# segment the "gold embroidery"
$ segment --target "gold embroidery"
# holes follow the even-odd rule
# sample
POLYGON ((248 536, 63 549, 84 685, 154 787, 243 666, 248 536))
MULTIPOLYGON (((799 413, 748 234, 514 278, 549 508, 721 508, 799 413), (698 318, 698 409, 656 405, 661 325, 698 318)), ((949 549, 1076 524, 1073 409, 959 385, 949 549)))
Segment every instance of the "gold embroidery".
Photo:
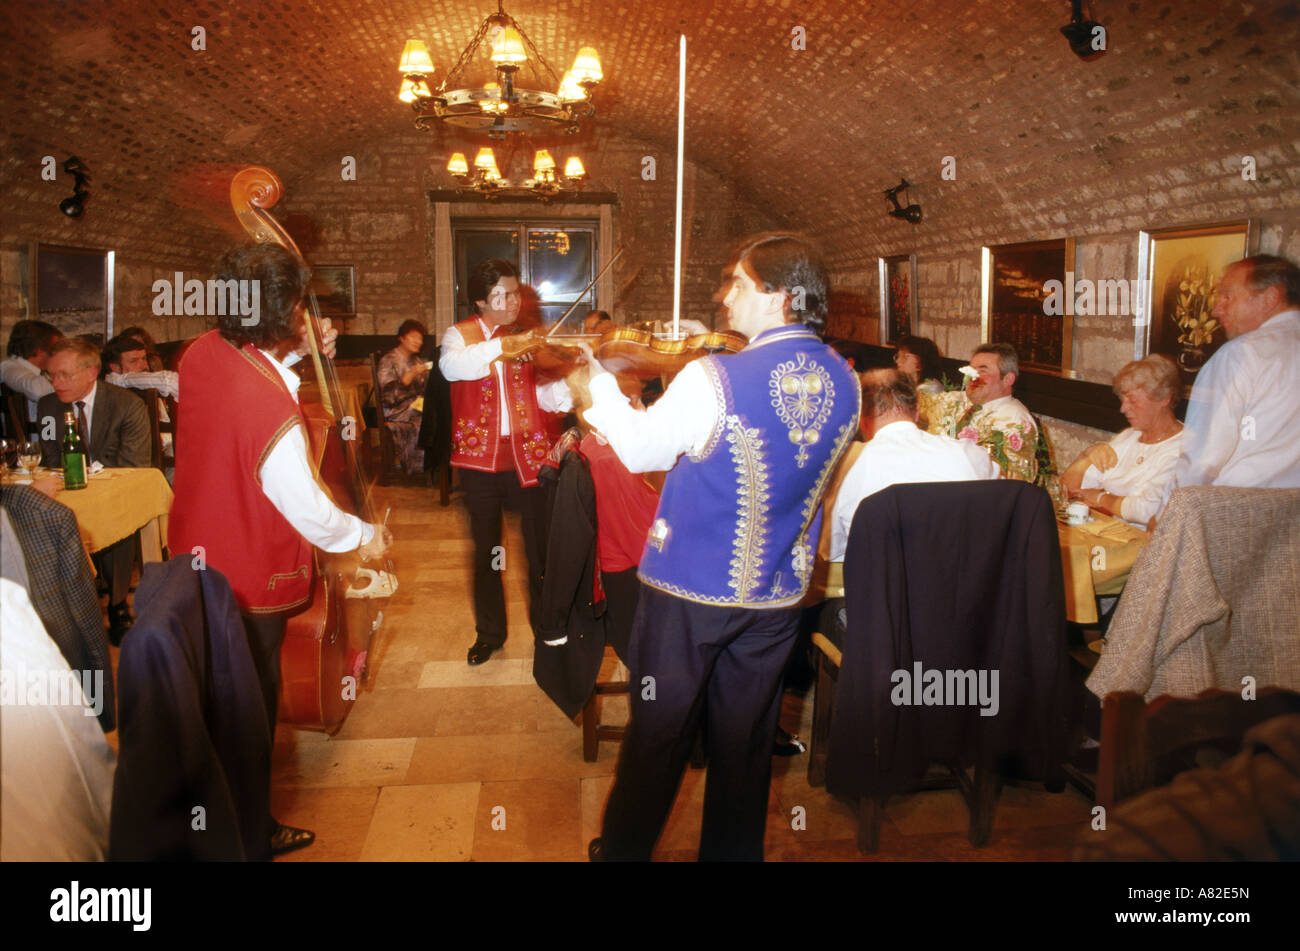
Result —
POLYGON ((797 359, 781 363, 771 372, 769 386, 771 403, 779 418, 788 428, 790 441, 797 446, 796 465, 802 469, 808 460, 808 447, 818 442, 821 436, 821 430, 829 416, 834 403, 834 383, 827 369, 814 361, 809 361, 806 354, 798 353, 797 359))
POLYGON ((688 457, 697 462, 710 456, 716 447, 725 428, 723 417, 730 405, 720 370, 712 358, 704 358, 699 362, 712 386, 717 403, 718 414, 708 440, 698 455, 688 451, 688 457))
POLYGON ((768 466, 762 457, 762 444, 759 427, 746 428, 737 415, 731 415, 726 418, 727 434, 738 480, 737 489, 737 520, 729 584, 741 601, 746 601, 760 579, 770 493, 768 466))

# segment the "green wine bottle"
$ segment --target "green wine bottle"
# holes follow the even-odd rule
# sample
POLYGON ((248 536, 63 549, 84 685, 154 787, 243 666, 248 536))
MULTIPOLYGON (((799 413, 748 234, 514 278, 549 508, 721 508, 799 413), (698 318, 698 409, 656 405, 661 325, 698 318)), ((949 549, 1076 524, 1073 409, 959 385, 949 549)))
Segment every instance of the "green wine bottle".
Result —
POLYGON ((87 487, 86 474, 87 463, 85 449, 79 434, 75 414, 69 410, 64 416, 65 432, 62 442, 62 461, 64 473, 64 488, 69 490, 82 489, 87 487))

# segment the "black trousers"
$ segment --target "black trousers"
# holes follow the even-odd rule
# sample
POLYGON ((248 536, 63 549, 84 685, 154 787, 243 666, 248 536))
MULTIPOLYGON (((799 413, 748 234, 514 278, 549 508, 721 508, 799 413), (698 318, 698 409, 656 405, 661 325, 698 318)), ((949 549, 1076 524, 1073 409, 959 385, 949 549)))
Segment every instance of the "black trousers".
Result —
POLYGON ((280 682, 280 653, 286 630, 288 616, 284 614, 260 614, 256 615, 241 615, 247 636, 249 646, 268 714, 273 745, 278 712, 278 697, 280 682))
POLYGON ((780 711, 782 675, 797 635, 799 608, 758 610, 696 604, 642 585, 630 646, 631 718, 620 752, 615 781, 605 812, 602 833, 604 855, 611 860, 647 861, 668 817, 702 716, 708 717, 705 741, 708 763, 699 860, 761 861, 770 786, 772 746, 780 711))
POLYGON ((130 582, 135 565, 139 547, 139 531, 94 553, 91 557, 97 571, 101 576, 109 590, 109 604, 116 605, 125 602, 130 589, 130 582))
POLYGON ((507 509, 521 513, 529 594, 530 624, 541 604, 548 524, 545 490, 540 486, 523 488, 515 471, 487 473, 461 468, 460 476, 468 510, 473 547, 473 597, 477 639, 495 647, 503 646, 507 637, 507 621, 502 577, 505 572, 517 570, 517 561, 505 558, 502 527, 503 511, 507 509))

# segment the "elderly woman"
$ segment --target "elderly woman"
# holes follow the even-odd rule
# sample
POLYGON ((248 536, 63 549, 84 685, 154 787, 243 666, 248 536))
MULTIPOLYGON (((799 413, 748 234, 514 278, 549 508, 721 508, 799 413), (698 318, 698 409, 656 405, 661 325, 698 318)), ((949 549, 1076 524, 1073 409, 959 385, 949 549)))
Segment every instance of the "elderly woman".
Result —
POLYGON ((1115 377, 1113 389, 1121 399, 1121 409, 1131 426, 1106 443, 1095 444, 1084 451, 1060 477, 1071 498, 1081 500, 1093 509, 1116 516, 1143 528, 1156 513, 1180 453, 1183 425, 1176 420, 1173 409, 1182 388, 1178 367, 1172 359, 1157 353, 1125 365, 1115 377))
POLYGON ((380 389, 380 402, 385 422, 392 435, 400 464, 404 472, 412 474, 423 472, 423 451, 417 444, 422 419, 423 399, 430 365, 418 357, 426 335, 425 325, 415 320, 407 320, 400 327, 398 333, 398 346, 383 356, 378 364, 378 382, 380 389))
POLYGON ((911 378, 919 393, 931 395, 943 392, 944 387, 940 379, 942 375, 941 354, 936 344, 928 338, 910 335, 905 335, 897 341, 894 362, 896 367, 911 378))

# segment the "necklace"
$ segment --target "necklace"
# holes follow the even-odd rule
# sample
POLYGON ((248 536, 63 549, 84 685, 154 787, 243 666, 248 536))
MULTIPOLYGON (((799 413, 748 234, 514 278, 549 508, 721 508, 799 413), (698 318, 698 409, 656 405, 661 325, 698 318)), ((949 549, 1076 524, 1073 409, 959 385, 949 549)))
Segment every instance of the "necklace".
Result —
MULTIPOLYGON (((1147 445, 1157 445, 1168 439, 1181 430, 1182 424, 1175 420, 1172 428, 1149 443, 1144 443, 1147 445)), ((1137 457, 1136 464, 1139 465, 1143 464, 1145 460, 1145 452, 1137 457)), ((1141 439, 1138 444, 1144 444, 1141 439)))

